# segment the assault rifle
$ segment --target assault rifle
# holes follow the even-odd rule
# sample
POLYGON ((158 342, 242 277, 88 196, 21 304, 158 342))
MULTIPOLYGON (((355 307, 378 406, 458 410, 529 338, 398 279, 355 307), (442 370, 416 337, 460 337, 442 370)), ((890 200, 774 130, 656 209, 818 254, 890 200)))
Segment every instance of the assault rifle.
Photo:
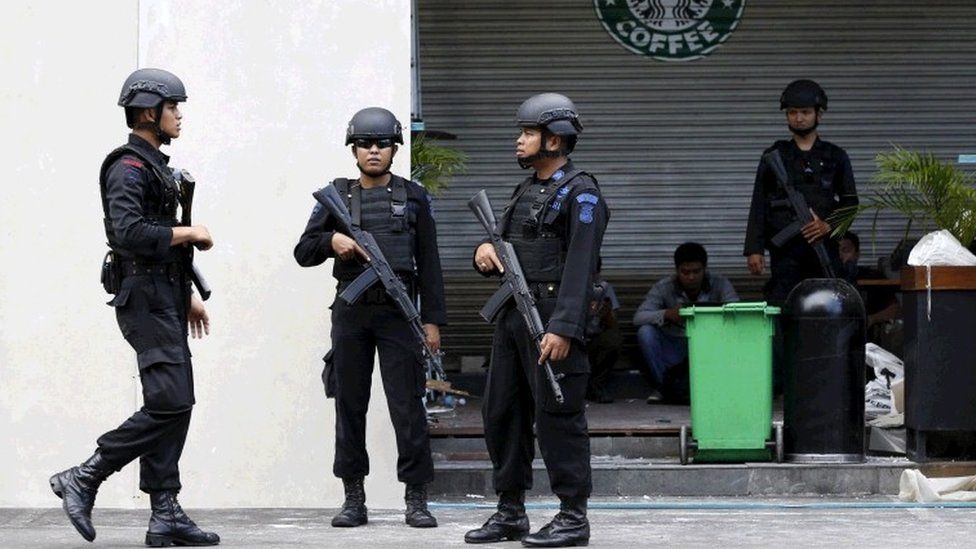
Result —
POLYGON ((325 208, 335 220, 340 230, 350 236, 367 254, 366 269, 340 293, 339 297, 349 305, 354 304, 368 288, 379 282, 407 320, 416 339, 421 343, 428 370, 442 380, 446 379, 442 364, 442 353, 431 349, 427 343, 426 333, 421 322, 419 313, 412 298, 403 283, 389 265, 373 236, 353 223, 345 203, 335 186, 331 184, 313 193, 314 198, 325 208))
MULTIPOLYGON (((802 232, 803 227, 813 221, 813 217, 804 197, 793 185, 789 180, 788 173, 779 150, 775 149, 763 155, 763 161, 772 171, 780 187, 786 194, 787 199, 773 201, 772 206, 779 206, 787 205, 794 211, 795 220, 771 238, 772 245, 779 247, 802 232)), ((824 275, 828 278, 836 278, 823 239, 811 243, 811 245, 821 265, 824 275)))
MULTIPOLYGON (((497 232, 497 223, 489 200, 485 191, 481 190, 467 203, 487 232, 504 269, 502 285, 481 309, 480 314, 486 321, 493 322, 505 304, 511 299, 515 300, 516 307, 522 316, 532 338, 541 355, 541 341, 545 331, 541 318, 519 262, 512 245, 504 240, 497 232)), ((564 397, 558 382, 561 377, 554 374, 550 363, 547 359, 543 365, 548 383, 556 401, 560 404, 564 403, 564 397)))
MULTIPOLYGON (((192 225, 192 208, 195 185, 195 180, 187 170, 173 168, 173 176, 177 183, 180 192, 181 216, 181 225, 188 227, 192 225)), ((194 246, 187 246, 186 259, 191 282, 196 286, 202 300, 206 301, 210 296, 212 292, 210 287, 194 262, 193 257, 194 246)))

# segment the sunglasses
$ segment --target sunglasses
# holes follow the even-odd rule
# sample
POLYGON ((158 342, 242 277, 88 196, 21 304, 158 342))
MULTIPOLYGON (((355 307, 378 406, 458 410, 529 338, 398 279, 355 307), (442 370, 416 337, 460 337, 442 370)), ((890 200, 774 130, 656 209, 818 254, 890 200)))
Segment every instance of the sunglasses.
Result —
POLYGON ((360 138, 354 140, 354 144, 357 148, 370 149, 374 145, 381 149, 389 148, 393 146, 394 142, 393 138, 360 138))

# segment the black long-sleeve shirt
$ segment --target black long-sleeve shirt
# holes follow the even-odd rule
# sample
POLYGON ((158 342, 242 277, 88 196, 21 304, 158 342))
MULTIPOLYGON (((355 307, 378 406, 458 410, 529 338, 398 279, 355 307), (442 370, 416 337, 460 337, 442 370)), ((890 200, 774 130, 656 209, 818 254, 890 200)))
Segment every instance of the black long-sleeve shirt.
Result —
MULTIPOLYGON (((804 197, 808 204, 822 220, 826 220, 838 209, 857 205, 858 201, 854 176, 850 160, 846 152, 842 148, 817 138, 810 151, 801 151, 793 139, 778 141, 763 153, 779 149, 793 185, 804 197)), ((782 229, 789 225, 796 216, 787 206, 774 206, 772 201, 786 198, 773 173, 760 161, 755 180, 744 246, 744 255, 762 254, 764 249, 770 249, 771 253, 803 253, 808 247, 801 234, 784 244, 783 249, 774 249, 771 239, 782 229)))
MULTIPOLYGON (((161 209, 163 187, 156 177, 151 167, 135 155, 129 154, 122 156, 109 167, 106 173, 106 196, 113 233, 123 250, 144 261, 163 261, 171 256, 172 228, 160 223, 157 217, 161 209)), ((167 166, 169 157, 135 134, 130 134, 128 144, 161 166, 167 166)))
MULTIPOLYGON (((447 320, 442 271, 437 243, 436 227, 431 208, 432 197, 421 185, 405 180, 408 210, 415 213, 413 250, 416 273, 416 280, 421 302, 421 322, 446 326, 447 320)), ((331 243, 333 235, 338 230, 335 221, 326 209, 316 204, 306 226, 294 250, 294 256, 299 265, 306 267, 316 266, 335 256, 331 243)), ((342 278, 353 278, 367 268, 355 259, 343 260, 337 258, 333 274, 337 276, 342 272, 342 278)), ((390 262, 395 262, 381 239, 377 239, 380 249, 390 262)), ((362 229, 370 232, 369 222, 364 215, 362 229)), ((384 221, 391 222, 387 216, 384 221)))

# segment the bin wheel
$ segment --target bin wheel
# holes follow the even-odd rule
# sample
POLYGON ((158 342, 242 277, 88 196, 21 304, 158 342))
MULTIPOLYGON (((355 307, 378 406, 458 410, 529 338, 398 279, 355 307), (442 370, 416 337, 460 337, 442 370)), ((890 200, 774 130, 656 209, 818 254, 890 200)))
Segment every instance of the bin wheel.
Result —
POLYGON ((783 463, 784 459, 784 439, 783 424, 781 423, 774 424, 775 444, 775 463, 783 463))
POLYGON ((681 425, 679 433, 679 453, 680 463, 683 465, 687 465, 689 456, 688 453, 688 429, 686 425, 681 425))

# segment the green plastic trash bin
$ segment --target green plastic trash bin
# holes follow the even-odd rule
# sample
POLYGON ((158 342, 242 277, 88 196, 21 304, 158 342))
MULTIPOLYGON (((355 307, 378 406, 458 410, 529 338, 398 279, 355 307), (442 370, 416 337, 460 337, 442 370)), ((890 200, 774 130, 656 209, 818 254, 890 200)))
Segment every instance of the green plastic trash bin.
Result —
POLYGON ((688 341, 690 381, 691 437, 686 426, 682 426, 680 434, 680 453, 682 465, 688 462, 688 449, 695 449, 695 461, 747 461, 768 460, 774 456, 778 462, 782 460, 782 425, 772 426, 772 344, 778 307, 769 306, 764 302, 741 302, 717 306, 694 306, 682 308, 679 314, 685 318, 688 341), (776 451, 771 457, 770 448, 776 451))

